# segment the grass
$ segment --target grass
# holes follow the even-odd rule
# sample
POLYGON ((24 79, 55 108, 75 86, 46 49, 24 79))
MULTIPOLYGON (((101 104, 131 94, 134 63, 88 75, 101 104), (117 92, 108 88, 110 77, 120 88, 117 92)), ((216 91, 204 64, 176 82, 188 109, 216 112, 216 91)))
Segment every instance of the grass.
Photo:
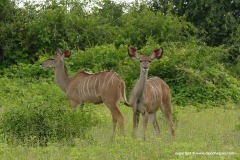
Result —
POLYGON ((32 147, 21 145, 11 145, 4 142, 0 142, 0 159, 9 160, 15 159, 24 160, 71 160, 88 159, 92 160, 119 159, 127 159, 131 160, 138 159, 144 160, 151 159, 155 160, 160 159, 240 159, 240 132, 236 126, 239 125, 240 111, 237 107, 224 107, 203 109, 199 110, 195 107, 191 106, 182 107, 176 106, 174 107, 176 136, 176 141, 172 142, 168 126, 159 111, 158 115, 158 119, 161 131, 161 138, 156 139, 153 133, 153 129, 151 125, 148 126, 147 141, 143 142, 141 138, 141 123, 138 132, 138 138, 134 140, 131 137, 132 121, 132 111, 123 105, 119 106, 125 118, 125 136, 119 136, 119 129, 115 140, 111 142, 111 117, 108 109, 102 105, 92 105, 93 108, 106 116, 108 122, 92 128, 87 134, 87 139, 74 139, 74 145, 68 145, 61 143, 48 143, 48 147, 32 147), (216 154, 214 155, 206 155, 208 154, 216 154))

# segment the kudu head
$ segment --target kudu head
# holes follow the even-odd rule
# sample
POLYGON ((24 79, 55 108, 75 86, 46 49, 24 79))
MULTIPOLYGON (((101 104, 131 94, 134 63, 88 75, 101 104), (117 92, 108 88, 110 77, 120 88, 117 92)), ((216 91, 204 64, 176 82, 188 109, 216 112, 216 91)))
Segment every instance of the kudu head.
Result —
POLYGON ((64 61, 65 58, 69 58, 70 56, 70 52, 71 51, 67 50, 63 53, 62 52, 60 49, 57 49, 54 56, 52 57, 54 58, 51 58, 41 63, 40 66, 44 68, 54 68, 59 64, 64 61))
POLYGON ((158 48, 154 50, 151 56, 141 56, 134 47, 130 46, 129 46, 128 50, 128 54, 131 58, 140 62, 140 67, 142 71, 147 72, 149 68, 150 64, 152 60, 157 59, 157 60, 161 58, 163 54, 163 50, 162 48, 158 48))

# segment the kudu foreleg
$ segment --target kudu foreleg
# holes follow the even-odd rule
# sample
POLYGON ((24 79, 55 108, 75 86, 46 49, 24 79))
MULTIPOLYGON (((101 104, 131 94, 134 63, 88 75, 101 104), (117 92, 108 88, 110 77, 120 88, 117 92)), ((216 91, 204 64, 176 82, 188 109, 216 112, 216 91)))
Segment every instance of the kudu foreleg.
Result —
POLYGON ((147 130, 148 120, 149 116, 148 118, 149 115, 148 112, 145 112, 143 115, 143 139, 145 142, 146 138, 146 134, 147 130))
POLYGON ((71 107, 75 109, 79 103, 71 100, 71 107))
POLYGON ((157 120, 156 115, 156 111, 155 113, 149 114, 149 118, 153 126, 155 135, 156 137, 160 137, 160 130, 157 120))
POLYGON ((137 129, 139 124, 139 118, 140 116, 139 112, 133 112, 133 126, 132 137, 135 138, 136 138, 137 129))

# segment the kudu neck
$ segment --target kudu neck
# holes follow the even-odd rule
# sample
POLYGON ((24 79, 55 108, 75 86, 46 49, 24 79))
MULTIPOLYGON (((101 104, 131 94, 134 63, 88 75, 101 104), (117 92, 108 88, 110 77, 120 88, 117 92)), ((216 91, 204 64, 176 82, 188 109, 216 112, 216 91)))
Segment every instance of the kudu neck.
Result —
POLYGON ((55 78, 56 82, 60 88, 64 91, 66 91, 66 89, 69 83, 69 78, 66 71, 64 61, 62 60, 63 61, 58 61, 60 62, 56 65, 55 70, 55 78))
POLYGON ((147 81, 148 75, 148 70, 145 70, 145 72, 142 68, 140 72, 140 77, 138 83, 137 89, 136 92, 136 96, 140 98, 142 98, 145 87, 147 81))

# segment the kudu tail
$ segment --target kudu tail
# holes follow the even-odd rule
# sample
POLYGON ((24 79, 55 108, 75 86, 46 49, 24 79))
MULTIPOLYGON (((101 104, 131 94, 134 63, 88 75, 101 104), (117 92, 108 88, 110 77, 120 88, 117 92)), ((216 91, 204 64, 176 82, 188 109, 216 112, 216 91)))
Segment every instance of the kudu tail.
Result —
POLYGON ((131 107, 127 101, 126 96, 126 92, 125 94, 126 88, 125 83, 123 80, 122 82, 119 87, 120 87, 120 99, 126 106, 131 107))

